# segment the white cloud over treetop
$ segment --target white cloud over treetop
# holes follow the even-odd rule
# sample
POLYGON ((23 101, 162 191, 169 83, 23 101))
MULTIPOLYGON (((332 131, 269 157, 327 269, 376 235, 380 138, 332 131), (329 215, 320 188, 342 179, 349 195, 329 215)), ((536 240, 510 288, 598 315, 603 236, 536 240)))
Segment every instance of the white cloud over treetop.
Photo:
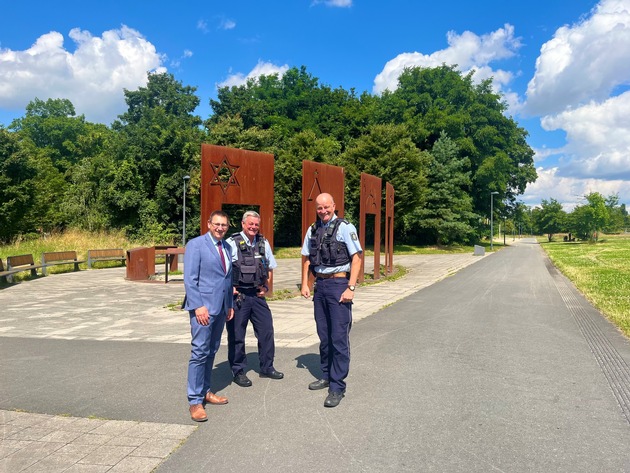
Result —
POLYGON ((548 131, 560 129, 565 130, 567 134, 567 144, 564 148, 564 154, 567 160, 562 162, 558 173, 564 175, 578 177, 595 177, 603 179, 630 179, 630 92, 626 92, 618 96, 612 97, 602 103, 592 102, 576 109, 570 109, 554 116, 546 116, 541 121, 543 128, 548 131))
POLYGON ((630 182, 623 180, 602 180, 594 178, 581 179, 559 175, 556 167, 546 169, 541 167, 537 169, 538 178, 535 183, 528 185, 527 191, 523 198, 524 203, 531 205, 538 205, 543 199, 548 200, 552 198, 557 200, 562 203, 565 210, 570 211, 578 204, 584 204, 584 196, 592 192, 598 192, 605 196, 616 194, 623 196, 630 195, 630 182))
POLYGON ((24 108, 32 99, 67 98, 74 104, 77 114, 84 114, 89 121, 109 123, 126 110, 123 89, 135 90, 148 82, 148 72, 164 72, 162 65, 164 57, 157 52, 154 45, 147 41, 139 32, 123 25, 120 29, 105 31, 101 37, 93 37, 89 31, 77 29, 70 30, 69 36, 76 45, 74 52, 65 49, 63 35, 54 31, 40 36, 30 49, 22 51, 0 49, 0 108, 24 108))
MULTIPOLYGON (((511 72, 500 70, 494 70, 488 65, 492 62, 514 56, 521 45, 519 38, 514 37, 514 27, 507 23, 504 27, 485 35, 479 36, 474 33, 467 31, 459 35, 452 31, 447 34, 448 48, 427 55, 418 52, 402 53, 393 59, 387 62, 382 71, 375 77, 373 91, 381 94, 385 89, 396 90, 398 78, 405 68, 414 67, 437 67, 443 64, 452 65, 457 65, 458 70, 466 73, 473 69, 475 70, 475 80, 479 81, 491 77, 497 90, 501 90, 512 80, 513 76, 511 72)), ((519 102, 513 98, 514 102, 519 102)))
POLYGON ((571 26, 564 26, 556 31, 553 38, 542 46, 541 53, 536 62, 536 72, 528 85, 526 111, 533 115, 542 115, 558 113, 570 107, 575 107, 593 100, 602 101, 609 97, 617 86, 630 83, 630 0, 603 0, 592 11, 592 15, 571 26))
POLYGON ((278 66, 268 62, 259 61, 255 67, 247 74, 239 73, 232 74, 225 80, 217 85, 218 88, 244 85, 248 79, 254 79, 260 76, 277 74, 281 76, 289 69, 289 65, 278 66))

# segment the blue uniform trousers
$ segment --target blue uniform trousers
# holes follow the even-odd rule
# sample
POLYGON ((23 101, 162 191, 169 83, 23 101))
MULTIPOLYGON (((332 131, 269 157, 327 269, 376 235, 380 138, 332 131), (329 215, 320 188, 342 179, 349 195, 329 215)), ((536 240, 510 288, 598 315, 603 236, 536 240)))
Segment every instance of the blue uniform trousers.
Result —
POLYGON ((211 384, 211 375, 214 362, 215 356, 220 346, 220 342, 226 319, 226 314, 216 315, 211 315, 209 325, 205 326, 198 324, 194 310, 189 311, 192 338, 191 343, 191 355, 188 368, 187 388, 188 400, 190 405, 202 403, 207 392, 210 391, 211 384))
POLYGON ((234 375, 247 368, 245 341, 246 332, 249 321, 251 320, 256 338, 261 372, 266 373, 274 369, 273 364, 275 353, 275 346, 272 314, 265 299, 260 297, 256 296, 256 290, 245 290, 241 296, 242 300, 240 309, 234 304, 234 318, 227 322, 228 346, 228 360, 234 375))
POLYGON ((329 391, 345 392, 346 386, 345 379, 349 374, 350 355, 349 334, 352 323, 351 303, 340 303, 341 294, 348 288, 348 280, 344 278, 333 278, 325 279, 317 278, 316 283, 316 290, 313 298, 315 319, 318 335, 320 339, 320 361, 323 378, 330 381, 329 391))

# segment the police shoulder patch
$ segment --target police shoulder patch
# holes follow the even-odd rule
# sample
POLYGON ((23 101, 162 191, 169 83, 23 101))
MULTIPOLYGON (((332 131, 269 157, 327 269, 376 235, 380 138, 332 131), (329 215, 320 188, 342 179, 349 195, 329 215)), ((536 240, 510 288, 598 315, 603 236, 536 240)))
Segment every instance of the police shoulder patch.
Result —
POLYGON ((355 232, 351 232, 350 234, 351 238, 353 241, 357 241, 358 239, 358 237, 356 233, 355 232))

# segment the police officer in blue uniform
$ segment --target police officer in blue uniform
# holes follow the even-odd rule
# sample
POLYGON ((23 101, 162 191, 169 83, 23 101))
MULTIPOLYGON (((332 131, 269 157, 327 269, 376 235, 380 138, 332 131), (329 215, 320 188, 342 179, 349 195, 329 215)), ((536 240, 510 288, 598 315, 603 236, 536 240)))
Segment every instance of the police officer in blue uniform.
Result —
POLYGON ((331 194, 323 193, 316 198, 318 221, 310 226, 305 236, 301 252, 303 259, 301 293, 306 299, 311 295, 308 280, 310 270, 315 275, 314 314, 318 335, 320 339, 320 359, 322 378, 309 384, 309 389, 314 390, 328 388, 328 395, 324 403, 325 407, 336 407, 344 396, 346 388, 345 380, 349 373, 350 355, 349 334, 352 322, 352 304, 356 284, 361 266, 362 251, 355 227, 344 219, 339 219, 335 214, 335 204, 331 194))
POLYGON ((285 375, 274 368, 275 345, 272 315, 265 298, 272 272, 277 265, 268 241, 259 233, 260 223, 260 215, 254 211, 246 211, 242 219, 242 231, 225 240, 232 248, 234 298, 234 318, 226 324, 228 336, 228 358, 234 377, 234 382, 241 387, 250 387, 252 383, 245 373, 247 366, 245 339, 248 322, 251 320, 257 340, 260 365, 260 376, 275 379, 282 379, 285 375))

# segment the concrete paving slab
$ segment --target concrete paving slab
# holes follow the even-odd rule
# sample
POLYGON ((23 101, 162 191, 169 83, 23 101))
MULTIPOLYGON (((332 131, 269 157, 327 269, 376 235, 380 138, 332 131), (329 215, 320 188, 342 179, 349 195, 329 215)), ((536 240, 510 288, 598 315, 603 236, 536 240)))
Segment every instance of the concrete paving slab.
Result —
MULTIPOLYGON (((358 288, 352 333, 352 364, 345 400, 335 409, 323 408, 324 392, 312 392, 305 388, 320 373, 311 302, 301 298, 272 302, 277 335, 277 366, 287 375, 281 382, 252 376, 253 387, 244 389, 232 384, 224 347, 218 354, 213 384, 230 398, 230 404, 206 409, 211 420, 203 425, 189 425, 184 388, 189 346, 188 321, 167 306, 183 296, 182 283, 126 285, 110 269, 50 276, 0 291, 0 326, 0 374, 4 382, 0 384, 0 471, 54 471, 71 465, 67 471, 239 471, 438 471, 443 472, 528 471, 630 471, 630 423, 624 405, 630 344, 560 276, 552 273, 536 242, 527 240, 494 254, 418 256, 394 259, 411 269, 405 279, 358 288), (177 442, 172 454, 162 439, 177 442), (30 306, 22 300, 29 296, 36 301, 30 306), (601 347, 610 356, 598 356, 601 347)), ((276 288, 299 282, 299 265, 280 259, 286 278, 276 288)), ((248 364, 256 371, 257 355, 250 349, 248 364)))

